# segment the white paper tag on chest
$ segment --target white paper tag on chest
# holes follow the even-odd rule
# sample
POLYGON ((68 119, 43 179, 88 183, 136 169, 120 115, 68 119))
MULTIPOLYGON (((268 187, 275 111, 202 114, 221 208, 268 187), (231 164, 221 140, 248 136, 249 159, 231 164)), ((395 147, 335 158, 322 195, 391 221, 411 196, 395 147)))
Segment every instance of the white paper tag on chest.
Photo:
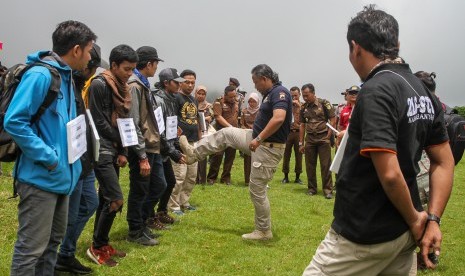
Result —
POLYGON ((159 131, 159 134, 162 134, 165 130, 165 124, 163 118, 163 113, 161 107, 157 107, 154 112, 155 116, 159 131))
POLYGON ((66 127, 67 133, 68 155, 68 160, 69 164, 73 164, 77 160, 87 151, 86 126, 85 116, 81 114, 78 117, 67 123, 66 127))
POLYGON ((177 120, 177 116, 168 116, 166 120, 166 139, 168 140, 175 139, 177 136, 177 125, 178 121, 177 120))
POLYGON ((134 145, 138 144, 138 139, 134 123, 133 118, 118 118, 117 121, 118 128, 120 135, 123 147, 133 146, 134 145))

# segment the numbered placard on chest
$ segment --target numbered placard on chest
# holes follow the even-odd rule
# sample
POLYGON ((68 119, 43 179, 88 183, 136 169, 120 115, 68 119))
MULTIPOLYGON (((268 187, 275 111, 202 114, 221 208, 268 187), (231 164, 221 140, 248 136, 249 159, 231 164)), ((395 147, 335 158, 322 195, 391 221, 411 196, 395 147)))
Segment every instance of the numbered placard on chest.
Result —
POLYGON ((166 120, 166 139, 169 140, 173 139, 177 137, 177 122, 178 124, 177 116, 168 116, 166 120))
POLYGON ((134 118, 118 118, 117 121, 118 128, 123 146, 125 147, 132 146, 138 144, 138 140, 133 119, 134 118))
POLYGON ((66 127, 67 133, 68 155, 68 160, 69 164, 73 164, 77 160, 87 151, 86 127, 85 115, 79 115, 78 117, 67 123, 66 127))
POLYGON ((161 134, 165 131, 165 126, 163 118, 163 113, 161 107, 157 107, 154 112, 158 127, 160 135, 161 134))

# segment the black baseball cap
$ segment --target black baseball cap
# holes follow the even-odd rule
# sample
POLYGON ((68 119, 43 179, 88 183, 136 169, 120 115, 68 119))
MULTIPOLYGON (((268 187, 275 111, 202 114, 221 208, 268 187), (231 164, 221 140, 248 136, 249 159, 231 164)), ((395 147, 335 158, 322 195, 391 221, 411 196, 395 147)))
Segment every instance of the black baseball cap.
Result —
POLYGON ((159 74, 160 83, 161 82, 173 80, 180 83, 183 82, 185 82, 185 79, 179 76, 176 69, 172 68, 164 68, 159 74))
POLYGON ((139 60, 139 62, 144 61, 151 61, 155 60, 164 62, 163 61, 163 60, 158 57, 157 51, 154 47, 148 46, 142 46, 136 50, 139 60))
POLYGON ((101 65, 101 49, 98 45, 94 43, 92 48, 90 52, 91 58, 91 59, 88 63, 87 67, 89 68, 93 68, 100 67, 101 65))
POLYGON ((345 95, 347 93, 351 91, 359 92, 360 91, 360 87, 356 85, 351 86, 350 88, 346 89, 346 91, 345 92, 341 92, 341 95, 345 95))

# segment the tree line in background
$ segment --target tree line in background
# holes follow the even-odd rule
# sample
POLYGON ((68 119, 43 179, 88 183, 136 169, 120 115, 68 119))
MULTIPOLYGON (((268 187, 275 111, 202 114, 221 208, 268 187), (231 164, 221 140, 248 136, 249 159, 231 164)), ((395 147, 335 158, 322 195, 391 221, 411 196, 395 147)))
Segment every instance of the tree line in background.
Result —
POLYGON ((458 112, 458 114, 464 117, 465 117, 465 106, 455 106, 454 109, 456 109, 458 112))

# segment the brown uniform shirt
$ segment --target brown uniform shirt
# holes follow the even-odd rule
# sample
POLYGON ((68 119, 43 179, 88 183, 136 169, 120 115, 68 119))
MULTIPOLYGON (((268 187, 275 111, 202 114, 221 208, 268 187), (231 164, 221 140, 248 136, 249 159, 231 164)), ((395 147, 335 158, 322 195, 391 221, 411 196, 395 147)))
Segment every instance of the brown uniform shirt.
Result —
MULTIPOLYGON (((234 127, 238 127, 238 105, 237 101, 233 104, 225 103, 223 97, 216 99, 213 105, 213 112, 215 117, 217 116, 221 116, 230 124, 234 127)), ((217 123, 217 129, 220 129, 224 127, 217 123)))
POLYGON ((329 119, 335 117, 335 111, 331 104, 326 100, 317 98, 314 103, 305 103, 302 107, 300 114, 301 116, 301 122, 305 123, 306 137, 306 141, 311 142, 317 142, 322 140, 326 137, 328 129, 326 125, 329 119))
POLYGON ((300 112, 302 105, 298 106, 299 105, 294 105, 294 102, 293 105, 293 121, 290 128, 292 130, 297 130, 297 132, 300 128, 300 112))
POLYGON ((253 114, 250 113, 247 109, 248 108, 244 108, 242 111, 241 125, 242 125, 241 127, 245 129, 252 129, 253 127, 254 122, 258 113, 258 111, 253 114))

